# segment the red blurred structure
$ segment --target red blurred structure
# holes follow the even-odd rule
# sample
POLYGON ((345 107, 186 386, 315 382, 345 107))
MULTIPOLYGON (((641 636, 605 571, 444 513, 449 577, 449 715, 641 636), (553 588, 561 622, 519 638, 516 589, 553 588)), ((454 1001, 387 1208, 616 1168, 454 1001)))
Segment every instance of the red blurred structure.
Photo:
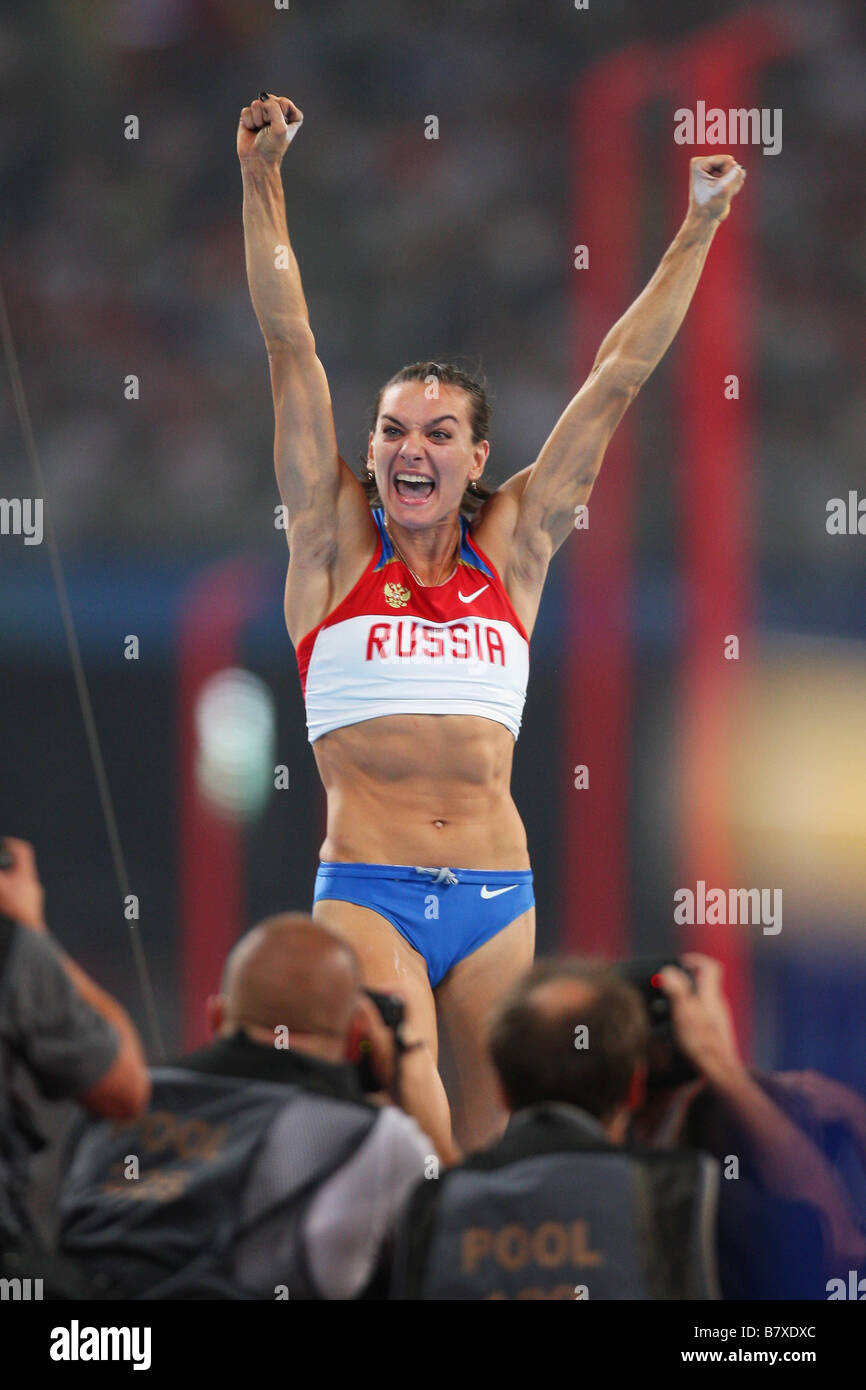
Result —
MULTIPOLYGON (((677 447, 683 624, 677 673, 678 885, 740 886, 725 826, 726 778, 733 706, 741 665, 723 655, 726 635, 738 636, 741 662, 749 659, 754 564, 751 541, 753 405, 749 386, 754 374, 756 304, 752 276, 756 160, 750 162, 752 180, 715 242, 693 304, 674 346, 674 451, 677 447), (739 377, 739 400, 725 399, 724 381, 731 373, 739 377)), ((590 787, 577 791, 566 782, 561 895, 565 949, 616 956, 629 953, 631 860, 628 829, 634 683, 632 609, 637 476, 634 426, 628 415, 615 436, 591 505, 591 523, 571 547, 570 638, 567 644, 565 743, 568 767, 587 764, 590 787)), ((634 45, 595 65, 575 87, 572 123, 574 240, 590 247, 590 268, 574 279, 574 375, 585 377, 598 344, 640 287, 636 284, 640 211, 647 187, 639 161, 639 117, 646 103, 662 96, 673 111, 681 106, 751 107, 761 71, 796 49, 797 36, 777 9, 763 8, 741 12, 670 47, 634 45)), ((704 951, 724 962, 741 1046, 749 1051, 751 994, 748 927, 690 927, 682 947, 704 951)), ((666 176, 674 231, 685 209, 687 158, 720 151, 672 145, 666 176)))

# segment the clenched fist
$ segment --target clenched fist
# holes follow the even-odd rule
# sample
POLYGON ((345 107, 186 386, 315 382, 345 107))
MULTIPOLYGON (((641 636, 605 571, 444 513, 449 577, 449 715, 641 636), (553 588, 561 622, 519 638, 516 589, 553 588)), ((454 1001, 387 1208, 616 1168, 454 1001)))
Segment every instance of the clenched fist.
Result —
POLYGON ((690 210, 712 220, 721 221, 728 216, 732 199, 742 188, 746 172, 728 153, 715 156, 694 157, 690 162, 690 210))
POLYGON ((258 157, 269 163, 279 163, 303 121, 303 112, 288 98, 268 95, 266 99, 258 98, 241 110, 237 134, 237 152, 241 160, 258 157))

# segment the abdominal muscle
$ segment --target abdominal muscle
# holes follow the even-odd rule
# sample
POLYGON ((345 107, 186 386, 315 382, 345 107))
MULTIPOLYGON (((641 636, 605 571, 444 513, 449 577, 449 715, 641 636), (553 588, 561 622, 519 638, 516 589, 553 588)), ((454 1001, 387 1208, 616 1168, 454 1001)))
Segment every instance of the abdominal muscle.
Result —
POLYGON ((413 865, 504 871, 530 868, 525 831, 509 790, 515 739, 505 727, 491 720, 471 715, 400 715, 370 719, 332 731, 315 741, 313 748, 328 802, 327 834, 320 853, 322 861, 413 865))

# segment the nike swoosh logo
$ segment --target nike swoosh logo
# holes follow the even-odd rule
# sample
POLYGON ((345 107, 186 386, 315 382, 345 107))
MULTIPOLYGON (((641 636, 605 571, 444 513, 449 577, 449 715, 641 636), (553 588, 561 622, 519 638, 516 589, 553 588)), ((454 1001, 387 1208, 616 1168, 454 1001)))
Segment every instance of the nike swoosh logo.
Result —
POLYGON ((468 603, 472 601, 476 598, 488 588, 490 584, 486 584, 467 597, 464 595, 461 590, 458 590, 458 595, 461 601, 468 603))
POLYGON ((502 894, 515 889, 518 885, 517 884, 493 890, 489 890, 486 885, 482 886, 481 891, 482 898, 489 899, 494 898, 502 894))

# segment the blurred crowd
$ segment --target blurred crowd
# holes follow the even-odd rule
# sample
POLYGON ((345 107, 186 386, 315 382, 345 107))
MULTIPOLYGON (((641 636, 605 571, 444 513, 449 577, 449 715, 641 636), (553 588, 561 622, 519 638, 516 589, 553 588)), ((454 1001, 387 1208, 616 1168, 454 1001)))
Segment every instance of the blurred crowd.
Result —
MULTIPOLYGON (((307 123, 285 166, 289 227, 298 255, 320 353, 328 371, 343 456, 356 460, 374 392, 403 362, 458 352, 483 363, 496 401, 490 475, 497 482, 532 458, 574 389, 570 209, 569 98, 589 62, 638 39, 672 40, 695 29, 695 16, 673 0, 647 8, 622 0, 596 15, 548 5, 542 25, 525 0, 480 0, 468 9, 391 0, 362 12, 347 0, 281 10, 220 0, 108 0, 103 4, 16 8, 0 18, 0 262, 49 488, 65 545, 163 548, 262 543, 274 507, 267 366, 245 283, 234 133, 238 112, 264 84, 298 101, 307 123), (423 138, 428 115, 439 117, 439 140, 423 138), (139 399, 123 398, 128 376, 138 376, 139 399), (139 119, 138 140, 123 138, 129 115, 139 119)), ((785 114, 782 155, 753 158, 750 185, 758 247, 760 411, 757 469, 764 564, 820 563, 825 498, 856 482, 866 399, 855 369, 864 263, 861 187, 851 176, 863 138, 865 87, 858 51, 862 13, 841 1, 797 18, 805 28, 801 55, 768 73, 763 100, 785 114)), ((651 264, 667 243, 668 214, 650 197, 641 214, 651 264)), ((7 396, 0 403, 0 452, 11 461, 23 459, 17 423, 7 396)), ((664 114, 649 121, 661 165, 669 157, 664 114)), ((741 7, 717 1, 701 13, 707 24, 741 7)), ((664 555, 664 525, 649 524, 645 533, 664 555)), ((623 310, 637 288, 623 273, 623 310)))
POLYGON ((474 1152, 442 1151, 421 1127, 431 1056, 400 995, 368 993, 352 946, 327 924, 296 912, 272 916, 242 936, 227 958, 220 991, 207 1002, 213 1041, 196 1051, 149 1069, 134 1027, 122 1007, 69 957, 49 931, 32 846, 11 837, 0 844, 0 1260, 4 1298, 164 1300, 811 1299, 858 1298, 866 1282, 866 1099, 818 1073, 760 1074, 740 1057, 718 963, 694 952, 674 961, 590 962, 542 959, 500 999, 488 1021, 487 1042, 509 1116, 502 1136, 474 1152), (41 1140, 19 1089, 25 1073, 49 1099, 74 1098, 83 1112, 54 1193, 51 1237, 38 1232, 27 1202, 28 1163, 41 1140))

